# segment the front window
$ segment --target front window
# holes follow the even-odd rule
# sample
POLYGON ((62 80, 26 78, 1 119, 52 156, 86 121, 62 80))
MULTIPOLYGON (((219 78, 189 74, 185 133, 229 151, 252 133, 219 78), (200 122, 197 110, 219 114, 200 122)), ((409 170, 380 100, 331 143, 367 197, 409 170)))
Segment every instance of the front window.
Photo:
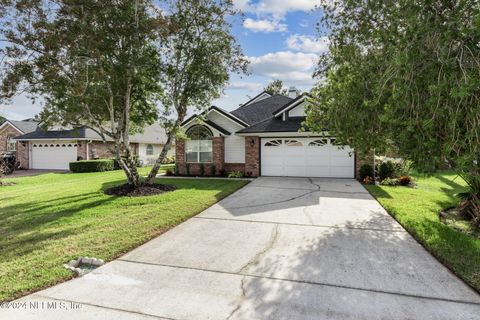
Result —
POLYGON ((153 155, 154 149, 152 144, 148 144, 146 148, 146 154, 147 156, 151 156, 153 155))
POLYGON ((186 162, 193 163, 197 162, 200 163, 212 162, 212 152, 213 154, 212 140, 213 134, 207 127, 199 125, 195 125, 187 130, 186 135, 190 139, 186 141, 185 153, 186 151, 186 162))
POLYGON ((7 140, 7 151, 10 152, 15 152, 16 150, 16 141, 14 141, 12 137, 8 137, 7 140))

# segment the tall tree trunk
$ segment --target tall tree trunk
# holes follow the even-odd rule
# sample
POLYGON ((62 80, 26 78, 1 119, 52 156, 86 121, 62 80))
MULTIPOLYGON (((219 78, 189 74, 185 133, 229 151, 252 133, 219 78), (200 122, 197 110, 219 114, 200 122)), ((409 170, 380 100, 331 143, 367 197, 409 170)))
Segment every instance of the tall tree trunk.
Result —
POLYGON ((173 140, 175 137, 180 127, 180 125, 183 121, 184 117, 184 113, 180 114, 175 122, 174 127, 168 133, 167 141, 163 147, 161 152, 150 172, 145 182, 148 184, 153 184, 154 180, 157 175, 162 163, 171 147, 173 140))

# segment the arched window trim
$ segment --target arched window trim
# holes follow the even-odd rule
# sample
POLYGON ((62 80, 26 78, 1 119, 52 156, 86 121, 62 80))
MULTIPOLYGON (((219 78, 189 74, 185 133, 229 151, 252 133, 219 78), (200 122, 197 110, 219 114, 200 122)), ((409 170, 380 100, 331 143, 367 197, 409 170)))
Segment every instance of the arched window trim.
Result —
POLYGON ((211 140, 213 137, 213 132, 207 127, 203 125, 194 125, 187 129, 186 133, 187 137, 191 139, 192 140, 211 140), (202 132, 204 135, 200 136, 202 132))
POLYGON ((273 139, 275 140, 270 140, 265 143, 264 146, 269 147, 277 147, 282 145, 282 140, 280 139, 273 139))
POLYGON ((189 139, 185 144, 185 159, 187 163, 209 163, 213 161, 213 142, 212 144, 213 135, 212 131, 208 127, 201 125, 195 125, 186 130, 186 134, 189 139))

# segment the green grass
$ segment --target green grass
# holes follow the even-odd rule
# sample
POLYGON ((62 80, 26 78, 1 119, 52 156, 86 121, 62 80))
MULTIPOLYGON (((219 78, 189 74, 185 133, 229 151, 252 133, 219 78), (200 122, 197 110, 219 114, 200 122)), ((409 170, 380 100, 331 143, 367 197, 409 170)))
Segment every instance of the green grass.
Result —
MULTIPOLYGON (((11 179, 17 185, 0 187, 0 301, 10 300, 26 294, 68 279, 72 277, 72 273, 61 266, 70 260, 83 256, 95 257, 109 261, 134 248, 205 209, 226 196, 245 185, 246 181, 187 179, 161 179, 162 183, 177 185, 178 190, 156 196, 132 198, 107 196, 102 192, 105 188, 124 183, 124 174, 120 170, 114 172, 70 174, 54 173, 31 177, 11 179)), ((147 174, 147 168, 142 168, 140 173, 147 174)))
POLYGON ((440 261, 480 293, 480 239, 460 232, 449 227, 441 222, 439 218, 439 212, 445 208, 457 205, 459 201, 454 195, 465 189, 465 182, 453 172, 440 172, 430 177, 414 176, 418 188, 378 186, 367 186, 367 188, 390 214, 440 261))

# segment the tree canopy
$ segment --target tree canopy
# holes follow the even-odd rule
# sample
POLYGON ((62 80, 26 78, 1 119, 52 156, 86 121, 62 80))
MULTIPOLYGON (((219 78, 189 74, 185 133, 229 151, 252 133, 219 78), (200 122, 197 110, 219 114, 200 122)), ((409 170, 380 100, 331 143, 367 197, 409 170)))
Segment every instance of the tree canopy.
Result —
POLYGON ((88 127, 94 130, 106 141, 113 141, 115 146, 113 151, 130 184, 136 187, 142 183, 136 168, 135 157, 130 147, 129 135, 160 119, 167 129, 168 140, 146 182, 152 182, 189 108, 206 106, 213 98, 218 97, 229 76, 229 71, 245 71, 246 60, 231 34, 231 26, 227 21, 229 15, 236 14, 231 1, 202 0, 194 1, 183 0, 159 2, 151 0, 98 0, 72 1, 26 0, 21 2, 6 0, 0 2, 0 36, 5 44, 0 50, 0 101, 7 101, 19 92, 27 92, 32 98, 43 97, 45 105, 40 117, 44 124, 59 124, 68 127, 88 127))
POLYGON ((288 94, 288 90, 283 86, 283 81, 281 80, 272 80, 264 89, 264 91, 272 95, 280 94, 281 95, 286 95, 288 94))
POLYGON ((367 1, 345 0, 323 5, 324 14, 320 24, 322 30, 326 30, 330 38, 330 50, 320 58, 316 75, 322 79, 312 92, 313 98, 308 110, 307 127, 320 131, 326 127, 340 140, 362 151, 394 149, 403 157, 413 160, 418 168, 430 171, 446 161, 455 166, 471 169, 479 165, 480 161, 480 44, 480 8, 477 1, 468 0, 454 1, 431 0, 425 1, 406 0, 402 1, 367 1))

